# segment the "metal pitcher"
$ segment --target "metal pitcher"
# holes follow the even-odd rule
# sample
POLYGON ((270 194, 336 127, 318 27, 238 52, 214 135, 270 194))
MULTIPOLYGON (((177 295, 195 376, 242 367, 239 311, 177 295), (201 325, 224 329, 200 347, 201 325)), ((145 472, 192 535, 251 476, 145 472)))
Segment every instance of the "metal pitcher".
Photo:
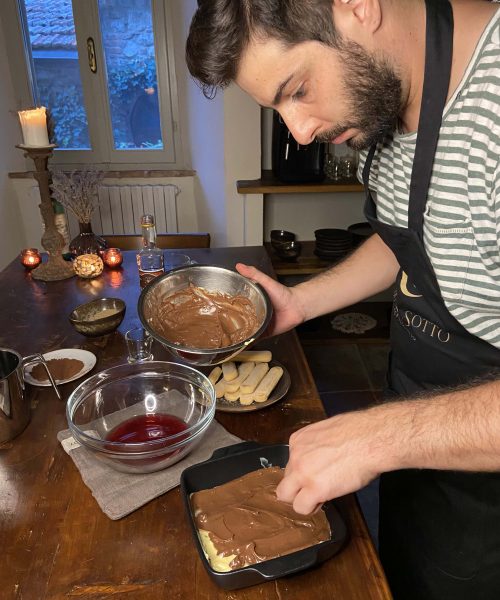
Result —
POLYGON ((30 421, 31 413, 30 401, 25 396, 24 368, 32 363, 43 363, 50 381, 59 399, 61 399, 60 393, 43 357, 41 354, 34 354, 23 358, 15 351, 11 349, 0 348, 0 443, 11 440, 23 431, 30 421))

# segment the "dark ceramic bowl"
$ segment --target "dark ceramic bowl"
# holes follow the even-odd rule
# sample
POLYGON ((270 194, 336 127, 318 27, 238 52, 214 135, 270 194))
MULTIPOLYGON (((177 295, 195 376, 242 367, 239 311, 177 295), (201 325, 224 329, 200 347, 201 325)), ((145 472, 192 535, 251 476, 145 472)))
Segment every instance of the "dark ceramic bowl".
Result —
POLYGON ((317 565, 331 558, 342 549, 348 538, 348 532, 345 524, 333 501, 324 504, 323 509, 330 524, 331 532, 331 539, 296 552, 227 572, 214 571, 206 557, 199 538, 190 498, 194 492, 215 487, 228 482, 260 468, 265 464, 276 466, 285 467, 288 461, 289 449, 286 444, 266 445, 251 442, 245 442, 216 450, 209 460, 196 464, 184 470, 181 476, 181 493, 195 544, 202 562, 209 575, 216 584, 227 590, 242 588, 301 572, 317 565))
POLYGON ((359 245, 374 233, 374 231, 371 226, 368 222, 361 222, 350 225, 347 229, 351 232, 355 244, 359 245))
POLYGON ((121 323, 125 315, 126 305, 123 300, 116 298, 101 298, 76 307, 69 316, 69 320, 78 332, 88 337, 96 337, 111 333, 116 330, 121 323))
POLYGON ((271 245, 275 248, 280 245, 284 242, 288 242, 295 241, 296 235, 292 232, 284 230, 271 230, 270 235, 271 245))
POLYGON ((283 260, 296 260, 300 256, 302 248, 300 241, 287 241, 281 243, 274 246, 275 253, 283 260))
POLYGON ((333 228, 325 228, 323 229, 319 229, 314 231, 315 236, 316 240, 320 241, 331 242, 352 242, 352 236, 351 232, 343 229, 333 228))

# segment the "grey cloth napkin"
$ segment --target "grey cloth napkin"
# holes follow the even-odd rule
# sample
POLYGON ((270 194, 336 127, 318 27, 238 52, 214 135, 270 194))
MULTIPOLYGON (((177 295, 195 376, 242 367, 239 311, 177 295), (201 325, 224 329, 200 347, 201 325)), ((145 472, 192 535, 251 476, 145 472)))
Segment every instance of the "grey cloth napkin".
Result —
POLYGON ((83 481, 90 489, 100 507, 109 518, 116 520, 129 514, 153 499, 161 495, 179 484, 182 471, 192 465, 208 459, 217 448, 228 446, 243 441, 229 432, 214 420, 199 444, 192 452, 179 462, 161 471, 148 474, 129 474, 116 471, 96 458, 73 438, 69 429, 61 431, 56 435, 64 449, 73 460, 81 474, 83 481))

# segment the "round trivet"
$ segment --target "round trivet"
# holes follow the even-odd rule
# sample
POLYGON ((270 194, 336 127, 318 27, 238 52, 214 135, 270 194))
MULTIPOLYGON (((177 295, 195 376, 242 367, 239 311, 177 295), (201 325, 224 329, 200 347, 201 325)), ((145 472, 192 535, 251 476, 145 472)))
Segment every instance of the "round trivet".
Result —
POLYGON ((351 312, 353 313, 346 313, 335 316, 330 322, 333 329, 348 334, 361 334, 373 328, 377 325, 377 321, 372 317, 363 313, 351 312))

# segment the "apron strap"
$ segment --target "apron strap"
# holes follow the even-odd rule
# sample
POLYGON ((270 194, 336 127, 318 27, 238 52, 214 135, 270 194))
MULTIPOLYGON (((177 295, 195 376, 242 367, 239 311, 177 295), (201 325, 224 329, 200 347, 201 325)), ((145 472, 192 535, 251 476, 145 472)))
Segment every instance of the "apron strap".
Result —
POLYGON ((422 239, 424 215, 443 113, 448 93, 451 69, 453 46, 453 14, 449 0, 426 0, 426 47, 424 83, 417 138, 410 188, 408 223, 408 228, 414 230, 422 239))
MULTIPOLYGON (((448 93, 453 51, 453 13, 449 0, 426 0, 426 45, 424 81, 415 152, 410 185, 408 216, 408 229, 415 231, 421 240, 423 238, 423 223, 429 188, 442 119, 448 93)), ((363 171, 363 181, 367 203, 373 202, 369 188, 370 170, 377 146, 375 143, 370 149, 366 159, 363 171)))

